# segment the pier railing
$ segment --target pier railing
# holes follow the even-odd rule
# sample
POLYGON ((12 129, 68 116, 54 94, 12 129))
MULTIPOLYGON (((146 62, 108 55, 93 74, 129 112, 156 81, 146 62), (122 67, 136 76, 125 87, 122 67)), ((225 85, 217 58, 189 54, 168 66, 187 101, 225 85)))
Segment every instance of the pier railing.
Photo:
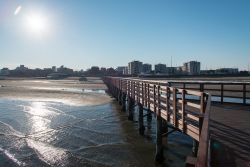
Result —
MULTIPOLYGON (((192 162, 190 161, 186 163, 191 166, 198 166, 200 167, 207 166, 209 159, 209 121, 211 98, 209 94, 203 92, 173 87, 170 86, 169 83, 161 81, 147 80, 133 79, 127 78, 105 77, 104 81, 108 88, 111 94, 118 99, 118 101, 122 103, 121 100, 124 100, 124 96, 127 98, 155 113, 157 117, 157 124, 159 119, 161 123, 161 121, 166 121, 168 125, 172 128, 188 135, 192 138, 197 142, 197 146, 198 152, 193 153, 198 156, 192 158, 192 162)), ((160 129, 158 129, 161 136, 164 136, 164 135, 160 129)), ((162 128, 162 123, 160 126, 156 126, 162 128)), ((157 142, 162 140, 157 140, 157 142)), ((168 135, 169 131, 166 135, 168 135)))
POLYGON ((192 90, 204 92, 208 92, 212 97, 212 101, 216 101, 222 103, 226 102, 233 103, 246 104, 250 104, 250 82, 244 81, 201 81, 173 80, 168 80, 169 85, 179 88, 192 90))

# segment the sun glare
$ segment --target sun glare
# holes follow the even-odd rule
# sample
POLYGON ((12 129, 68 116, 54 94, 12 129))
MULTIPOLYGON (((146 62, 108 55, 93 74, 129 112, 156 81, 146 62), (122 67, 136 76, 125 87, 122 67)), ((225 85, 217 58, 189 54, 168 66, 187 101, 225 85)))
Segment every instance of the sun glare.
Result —
POLYGON ((25 22, 28 31, 31 33, 39 35, 45 35, 45 34, 48 30, 48 22, 46 17, 40 14, 37 14, 33 13, 26 16, 26 24, 25 22))
POLYGON ((14 15, 18 15, 22 8, 23 7, 19 5, 16 9, 14 13, 14 15))

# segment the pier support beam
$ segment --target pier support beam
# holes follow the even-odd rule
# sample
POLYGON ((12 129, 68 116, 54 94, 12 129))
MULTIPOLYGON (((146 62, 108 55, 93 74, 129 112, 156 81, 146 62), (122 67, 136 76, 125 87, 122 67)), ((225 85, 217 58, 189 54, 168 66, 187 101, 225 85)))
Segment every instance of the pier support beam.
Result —
POLYGON ((168 124, 166 120, 162 119, 162 135, 163 133, 162 137, 165 137, 164 141, 164 145, 167 149, 168 147, 168 135, 169 133, 168 128, 168 124), (166 134, 166 136, 163 135, 166 134))
POLYGON ((144 135, 144 131, 145 129, 143 119, 143 105, 139 103, 138 105, 139 109, 138 126, 139 124, 139 133, 140 135, 144 135))
POLYGON ((126 110, 126 94, 124 93, 122 93, 122 109, 121 109, 124 113, 126 110))
POLYGON ((118 102, 119 100, 119 92, 118 88, 115 87, 114 90, 114 97, 115 97, 118 102))
POLYGON ((156 121, 156 150, 155 161, 156 161, 160 163, 164 160, 163 150, 162 137, 162 120, 160 116, 158 115, 157 114, 156 121))
POLYGON ((120 105, 122 105, 122 101, 123 99, 122 98, 123 92, 119 90, 118 97, 119 106, 120 105))
POLYGON ((134 100, 130 97, 128 99, 128 120, 129 120, 133 121, 134 113, 134 104, 135 104, 134 100))
POLYGON ((162 131, 163 133, 167 133, 168 131, 168 125, 166 120, 162 120, 162 131))
POLYGON ((198 152, 199 142, 194 139, 193 138, 193 143, 192 152, 193 156, 195 156, 196 157, 198 152))
POLYGON ((152 118, 152 114, 149 108, 147 111, 147 128, 150 129, 151 129, 152 118))

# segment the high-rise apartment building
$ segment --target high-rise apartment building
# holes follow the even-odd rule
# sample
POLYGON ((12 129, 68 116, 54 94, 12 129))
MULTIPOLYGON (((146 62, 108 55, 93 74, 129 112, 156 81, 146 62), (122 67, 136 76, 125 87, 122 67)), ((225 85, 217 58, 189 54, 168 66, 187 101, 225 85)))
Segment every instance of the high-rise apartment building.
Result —
POLYGON ((142 71, 142 62, 138 61, 131 61, 133 62, 129 62, 128 65, 128 74, 133 75, 137 75, 141 73, 142 71))

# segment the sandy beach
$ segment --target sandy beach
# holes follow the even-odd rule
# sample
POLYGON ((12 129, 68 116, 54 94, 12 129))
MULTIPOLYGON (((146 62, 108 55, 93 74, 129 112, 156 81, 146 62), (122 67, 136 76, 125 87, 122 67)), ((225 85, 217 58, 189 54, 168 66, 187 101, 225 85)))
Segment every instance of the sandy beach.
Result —
POLYGON ((79 81, 77 77, 60 80, 34 79, 35 78, 8 78, 4 80, 0 80, 0 97, 5 98, 9 98, 27 100, 54 101, 61 102, 72 105, 95 105, 102 104, 106 103, 110 101, 110 97, 104 94, 106 87, 100 78, 90 78, 86 81, 79 81))

